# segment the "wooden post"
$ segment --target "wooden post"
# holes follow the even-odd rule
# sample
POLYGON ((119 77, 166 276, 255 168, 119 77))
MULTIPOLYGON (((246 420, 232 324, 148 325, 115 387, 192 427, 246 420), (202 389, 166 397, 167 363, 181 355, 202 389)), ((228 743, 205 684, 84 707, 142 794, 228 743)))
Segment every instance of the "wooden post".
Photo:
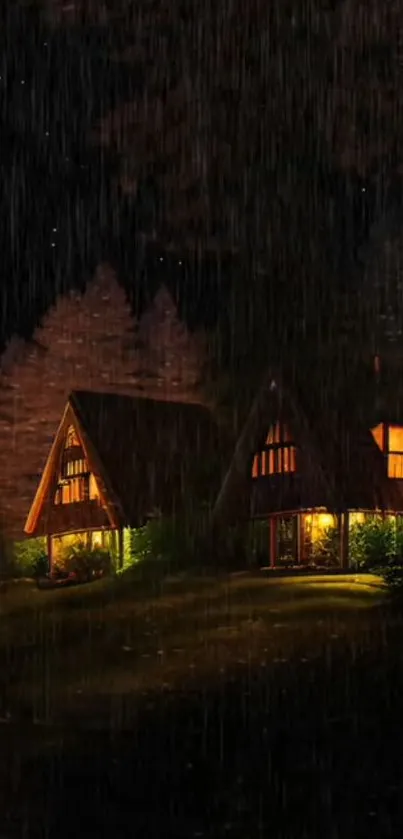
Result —
POLYGON ((277 516, 272 516, 269 521, 270 521, 270 567, 273 568, 276 566, 277 560, 277 516))
POLYGON ((297 565, 303 564, 304 560, 304 513, 298 513, 297 516, 297 565))
POLYGON ((49 573, 53 572, 52 571, 52 558, 53 560, 52 553, 52 537, 48 533, 47 538, 47 551, 48 559, 49 573))
POLYGON ((349 512, 346 511, 339 515, 339 528, 340 550, 339 554, 340 560, 340 568, 347 570, 349 566, 349 512))

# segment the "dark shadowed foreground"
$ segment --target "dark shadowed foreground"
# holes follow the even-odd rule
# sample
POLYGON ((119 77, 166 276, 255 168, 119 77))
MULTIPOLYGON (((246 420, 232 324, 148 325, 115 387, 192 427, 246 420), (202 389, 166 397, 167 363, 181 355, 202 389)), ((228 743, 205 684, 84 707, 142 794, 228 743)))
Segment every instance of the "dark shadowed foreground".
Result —
POLYGON ((34 837, 108 836, 125 837, 273 837, 286 838, 399 836, 403 825, 402 720, 403 671, 402 618, 386 603, 381 590, 345 579, 268 580, 244 575, 218 580, 170 581, 160 591, 136 593, 102 584, 53 594, 13 592, 2 594, 1 673, 8 671, 9 679, 2 679, 0 824, 3 836, 34 837))

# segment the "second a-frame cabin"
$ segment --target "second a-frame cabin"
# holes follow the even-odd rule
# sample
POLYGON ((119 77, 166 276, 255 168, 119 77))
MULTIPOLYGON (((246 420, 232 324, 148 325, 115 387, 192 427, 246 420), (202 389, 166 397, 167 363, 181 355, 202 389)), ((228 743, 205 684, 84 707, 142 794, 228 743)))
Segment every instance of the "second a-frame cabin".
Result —
POLYGON ((353 526, 375 515, 397 517, 403 515, 403 424, 382 421, 369 428, 361 418, 354 417, 334 401, 334 405, 324 405, 310 393, 310 399, 304 399, 293 389, 288 389, 273 379, 266 400, 268 410, 261 412, 255 427, 255 443, 248 481, 248 497, 249 517, 255 522, 266 523, 267 527, 260 553, 260 564, 276 567, 286 566, 331 565, 349 568, 349 546, 353 526))
POLYGON ((117 567, 122 566, 125 547, 125 536, 130 529, 142 526, 152 516, 181 514, 211 504, 220 482, 220 456, 222 452, 222 440, 210 411, 201 405, 166 402, 111 394, 88 392, 73 392, 69 398, 52 446, 25 525, 27 536, 46 536, 50 568, 54 567, 78 539, 89 548, 103 547, 109 551, 117 567))

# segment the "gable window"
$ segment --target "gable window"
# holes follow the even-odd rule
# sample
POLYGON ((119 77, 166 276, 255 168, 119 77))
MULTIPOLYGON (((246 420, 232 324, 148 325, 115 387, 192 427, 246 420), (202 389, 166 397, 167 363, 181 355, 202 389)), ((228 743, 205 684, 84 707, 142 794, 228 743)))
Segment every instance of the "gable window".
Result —
POLYGON ((403 426, 393 425, 389 425, 381 422, 379 425, 372 429, 372 434, 376 443, 387 459, 388 478, 403 479, 403 426))
POLYGON ((403 479, 403 427, 395 426, 389 426, 389 433, 388 458, 388 476, 391 478, 396 478, 403 479))
POLYGON ((65 473, 68 477, 76 475, 85 474, 88 472, 88 467, 86 459, 80 458, 76 460, 67 461, 65 469, 65 473))
POLYGON ((55 504, 70 504, 82 502, 88 500, 89 496, 89 486, 87 476, 77 476, 69 479, 60 481, 57 487, 55 497, 55 504))
POLYGON ((283 423, 277 422, 269 431, 262 451, 254 456, 252 471, 252 478, 264 477, 278 474, 295 473, 297 469, 296 458, 296 448, 294 443, 291 439, 288 429, 283 423))
POLYGON ((80 442, 77 435, 74 426, 70 425, 67 431, 65 448, 71 448, 75 447, 80 446, 80 442))

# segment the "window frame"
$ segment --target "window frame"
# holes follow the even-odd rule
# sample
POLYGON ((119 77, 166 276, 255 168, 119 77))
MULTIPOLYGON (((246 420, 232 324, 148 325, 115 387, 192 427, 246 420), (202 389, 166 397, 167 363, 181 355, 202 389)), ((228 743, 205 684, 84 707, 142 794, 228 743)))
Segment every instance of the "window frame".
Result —
POLYGON ((297 453, 297 448, 290 434, 287 426, 283 422, 279 421, 269 428, 265 443, 259 452, 255 453, 252 466, 252 479, 256 479, 265 477, 270 478, 275 476, 296 474, 298 468, 297 453))

